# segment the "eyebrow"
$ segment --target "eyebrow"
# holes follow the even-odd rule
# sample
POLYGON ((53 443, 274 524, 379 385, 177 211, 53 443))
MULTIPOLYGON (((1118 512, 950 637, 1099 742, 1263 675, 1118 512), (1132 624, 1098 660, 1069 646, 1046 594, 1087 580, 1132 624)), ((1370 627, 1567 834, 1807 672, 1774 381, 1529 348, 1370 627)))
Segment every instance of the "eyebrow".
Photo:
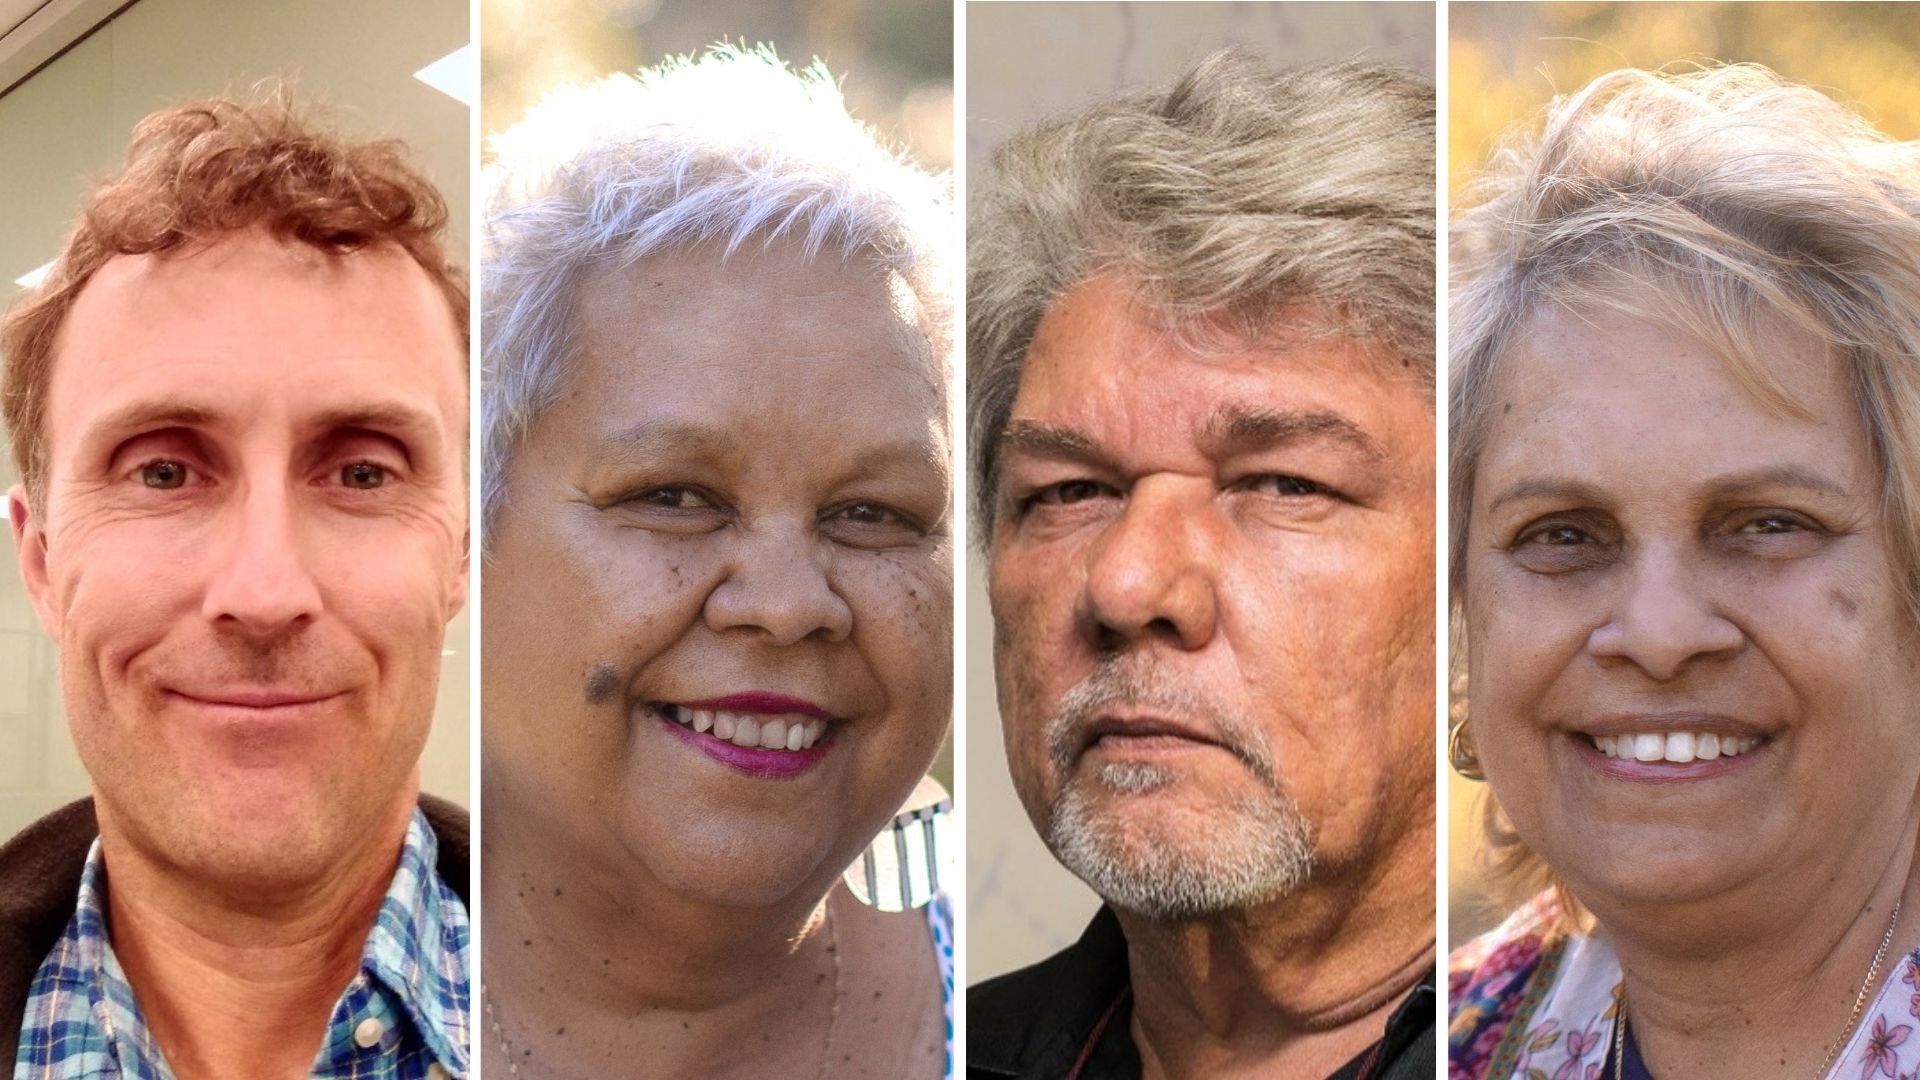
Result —
POLYGON ((1030 420, 1016 419, 1008 422, 997 440, 997 448, 1002 454, 1018 453, 1045 458, 1085 460, 1111 468, 1112 458, 1096 439, 1076 429, 1030 420))
POLYGON ((99 418, 85 430, 83 442, 90 443, 107 438, 118 440, 126 433, 138 430, 172 427, 202 427, 214 424, 219 414, 213 409, 176 400, 161 399, 132 402, 99 418))
POLYGON ((1216 409, 1205 427, 1203 438, 1217 458, 1299 442, 1326 441, 1343 445, 1372 461, 1383 459, 1387 455, 1379 442, 1346 417, 1334 412, 1322 410, 1280 410, 1229 404, 1216 409))
MULTIPOLYGON (((1822 474, 1798 465, 1784 464, 1736 472, 1713 478, 1704 489, 1709 500, 1718 500, 1745 493, 1758 488, 1787 487, 1831 497, 1853 497, 1853 492, 1822 474)), ((1510 502, 1539 498, 1549 498, 1597 504, 1608 501, 1603 492, 1593 485, 1568 478, 1536 477, 1521 480, 1505 489, 1487 505, 1490 512, 1510 502)))
MULTIPOLYGON (((735 434, 721 427, 670 419, 654 419, 637 422, 603 441, 590 458, 600 463, 675 454, 734 454, 740 448, 735 434)), ((945 475, 949 470, 941 445, 934 439, 892 440, 860 450, 852 459, 847 472, 855 477, 881 474, 904 463, 918 470, 945 475)))
MULTIPOLYGON (((1341 414, 1321 410, 1278 410, 1226 404, 1215 411, 1203 427, 1201 441, 1212 457, 1223 457, 1303 441, 1325 440, 1343 444, 1373 461, 1386 456, 1381 444, 1341 414)), ((1112 455, 1094 438, 1076 429, 1027 420, 1012 420, 997 439, 1001 452, 1019 452, 1038 457, 1077 459, 1112 466, 1112 455)))

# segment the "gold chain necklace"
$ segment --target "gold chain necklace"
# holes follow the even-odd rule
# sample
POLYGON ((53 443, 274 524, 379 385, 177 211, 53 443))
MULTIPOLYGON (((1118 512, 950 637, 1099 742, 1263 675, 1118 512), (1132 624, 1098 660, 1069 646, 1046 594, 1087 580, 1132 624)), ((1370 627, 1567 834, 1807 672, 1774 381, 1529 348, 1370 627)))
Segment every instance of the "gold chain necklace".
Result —
MULTIPOLYGON (((1814 1080, 1823 1080, 1839 1051, 1855 1030, 1879 969, 1893 938, 1903 898, 1897 898, 1889 918, 1885 933, 1859 989, 1850 1017, 1836 1038, 1830 1045, 1824 1060, 1813 1076, 1814 1080)), ((1623 1080, 1624 1060, 1624 1043, 1627 1019, 1624 1004, 1624 980, 1620 996, 1616 1003, 1616 1015, 1613 1044, 1614 1080, 1623 1080)))
MULTIPOLYGON (((829 938, 828 950, 831 962, 831 986, 832 992, 829 1023, 827 1027, 818 1080, 827 1080, 831 1067, 834 1035, 841 1006, 841 964, 836 925, 831 915, 831 904, 829 899, 825 917, 829 938)), ((496 1015, 494 998, 483 982, 481 990, 485 1005, 484 1009, 490 1029, 503 1055, 509 1076, 518 1076, 518 1062, 515 1058, 511 1046, 496 1015)))

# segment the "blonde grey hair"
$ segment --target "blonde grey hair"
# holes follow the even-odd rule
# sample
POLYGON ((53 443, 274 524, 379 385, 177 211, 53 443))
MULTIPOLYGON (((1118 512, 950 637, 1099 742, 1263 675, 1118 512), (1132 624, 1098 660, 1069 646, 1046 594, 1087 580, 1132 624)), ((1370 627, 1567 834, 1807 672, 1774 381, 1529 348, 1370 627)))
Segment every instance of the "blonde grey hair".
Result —
MULTIPOLYGON (((1615 71, 1550 104, 1540 134, 1511 136, 1469 191, 1450 235, 1450 536, 1456 658, 1464 655, 1465 545, 1476 479, 1506 349, 1531 315, 1546 306, 1606 305, 1709 343, 1748 389, 1786 413, 1806 415, 1773 371, 1782 326, 1826 343, 1845 369, 1882 480, 1881 503, 1905 605, 1920 623, 1920 144, 1891 141, 1849 108, 1758 66, 1736 65, 1681 72, 1615 71)), ((1496 882, 1522 891, 1552 879, 1488 799, 1487 816, 1496 882)))
POLYGON ((608 262, 622 266, 656 253, 719 243, 729 253, 745 244, 797 238, 806 257, 863 258, 902 274, 920 300, 943 386, 951 347, 951 293, 947 252, 951 210, 948 179, 930 174, 881 144, 873 133, 848 115, 836 82, 818 62, 802 72, 789 69, 769 51, 720 46, 697 58, 675 58, 649 69, 554 92, 513 128, 490 141, 482 284, 483 529, 490 527, 505 498, 505 477, 514 451, 544 409, 560 396, 571 354, 574 286, 588 268, 608 262))
POLYGON ((1226 49, 1168 87, 1119 98, 1014 137, 994 154, 991 180, 969 210, 967 304, 968 424, 976 536, 991 538, 997 497, 997 449, 1018 389, 1027 350, 1042 316, 1066 291, 1094 276, 1119 274, 1175 336, 1198 342, 1212 336, 1254 337, 1269 325, 1278 307, 1301 301, 1323 307, 1341 323, 1340 332, 1377 339, 1430 390, 1435 313, 1434 94, 1422 78, 1391 67, 1349 61, 1274 72, 1243 51, 1226 49))

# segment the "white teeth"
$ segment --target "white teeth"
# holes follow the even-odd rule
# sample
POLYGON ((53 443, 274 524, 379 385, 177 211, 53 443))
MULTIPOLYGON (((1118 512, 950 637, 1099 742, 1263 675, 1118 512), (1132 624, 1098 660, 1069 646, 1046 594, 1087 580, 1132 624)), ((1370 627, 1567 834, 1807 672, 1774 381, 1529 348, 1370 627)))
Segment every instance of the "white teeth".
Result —
POLYGON ((1761 738, 1681 731, 1666 733, 1643 733, 1615 736, 1590 736, 1594 745, 1604 756, 1646 762, 1662 761, 1683 764, 1695 761, 1737 756, 1760 745, 1761 738))
POLYGON ((1690 763, 1695 757, 1695 738, 1691 732, 1676 732, 1665 736, 1664 760, 1676 763, 1690 763))
POLYGON ((1635 758, 1643 763, 1659 760, 1664 756, 1664 736, 1657 734, 1638 734, 1633 737, 1633 753, 1635 758))
POLYGON ((760 725, 758 720, 748 716, 742 716, 737 719, 732 739, 735 745, 743 747, 756 747, 759 743, 760 725))
POLYGON ((828 724, 824 720, 799 716, 762 718, 757 715, 713 710, 694 710, 664 704, 658 708, 663 715, 699 733, 711 732, 713 737, 742 747, 771 749, 795 752, 811 748, 824 736, 828 724))

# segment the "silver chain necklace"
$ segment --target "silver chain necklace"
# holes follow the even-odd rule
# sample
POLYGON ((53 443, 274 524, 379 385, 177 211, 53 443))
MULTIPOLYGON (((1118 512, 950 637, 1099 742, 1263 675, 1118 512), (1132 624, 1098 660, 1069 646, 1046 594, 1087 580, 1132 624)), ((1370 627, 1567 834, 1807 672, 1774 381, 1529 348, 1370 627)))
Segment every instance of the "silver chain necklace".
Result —
MULTIPOLYGON (((1830 1046, 1822 1063, 1813 1075, 1813 1080, 1823 1080, 1840 1050, 1854 1032, 1878 972, 1893 938, 1903 898, 1896 898, 1884 935, 1858 991, 1850 1017, 1830 1046)), ((1613 1044, 1614 1080, 1624 1080, 1624 1050, 1627 1019, 1624 1004, 1624 979, 1617 1004, 1613 1044)))

